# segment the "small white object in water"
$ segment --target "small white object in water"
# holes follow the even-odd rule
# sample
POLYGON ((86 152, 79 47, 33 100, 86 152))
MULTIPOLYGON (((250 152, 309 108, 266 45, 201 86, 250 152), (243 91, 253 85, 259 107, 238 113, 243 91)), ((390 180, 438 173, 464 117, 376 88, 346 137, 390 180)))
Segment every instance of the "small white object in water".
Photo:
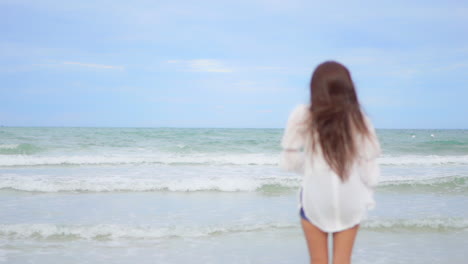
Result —
POLYGON ((433 134, 431 134, 431 137, 435 137, 435 135, 433 134))
POLYGON ((413 135, 412 134, 412 138, 415 138, 417 136, 413 135))

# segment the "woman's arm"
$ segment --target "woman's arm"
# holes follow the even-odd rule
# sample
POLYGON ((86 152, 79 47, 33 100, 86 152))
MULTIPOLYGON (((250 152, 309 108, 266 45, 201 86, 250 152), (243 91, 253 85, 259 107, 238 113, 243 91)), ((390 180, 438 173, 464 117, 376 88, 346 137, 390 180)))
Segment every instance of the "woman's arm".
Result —
POLYGON ((289 117, 281 143, 282 150, 279 163, 280 167, 286 170, 295 172, 302 173, 304 169, 304 154, 302 150, 305 140, 307 124, 306 122, 308 113, 308 107, 305 105, 300 105, 293 110, 289 117))
POLYGON ((381 149, 380 145, 375 129, 369 119, 365 117, 366 124, 369 131, 369 137, 364 137, 364 152, 361 158, 363 169, 361 174, 361 178, 366 185, 372 188, 377 186, 380 174, 380 170, 379 165, 377 159, 381 153, 381 149))

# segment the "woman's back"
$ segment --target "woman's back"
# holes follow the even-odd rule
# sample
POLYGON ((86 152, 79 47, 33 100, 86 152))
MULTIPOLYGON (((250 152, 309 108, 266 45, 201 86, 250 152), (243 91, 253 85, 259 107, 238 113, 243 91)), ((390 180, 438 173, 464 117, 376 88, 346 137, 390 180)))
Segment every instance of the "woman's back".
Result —
POLYGON ((324 231, 329 232, 335 232, 349 228, 359 223, 365 216, 366 210, 375 206, 372 196, 373 186, 377 183, 378 169, 375 159, 380 151, 373 127, 366 117, 366 124, 370 132, 370 136, 358 136, 357 145, 358 154, 350 169, 347 179, 343 181, 330 166, 324 156, 320 145, 313 147, 314 142, 318 142, 316 133, 310 132, 310 105, 300 105, 291 113, 281 146, 285 149, 303 149, 303 152, 283 152, 280 164, 283 168, 304 173, 300 203, 305 215, 311 222, 324 231))

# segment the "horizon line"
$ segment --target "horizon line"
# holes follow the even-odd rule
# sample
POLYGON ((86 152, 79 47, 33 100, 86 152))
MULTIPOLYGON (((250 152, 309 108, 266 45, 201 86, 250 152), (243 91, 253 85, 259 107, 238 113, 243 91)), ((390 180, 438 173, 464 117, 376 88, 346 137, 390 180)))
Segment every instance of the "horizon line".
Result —
MULTIPOLYGON (((140 128, 163 129, 284 129, 285 127, 232 127, 210 126, 151 126, 61 126, 57 125, 37 126, 31 125, 33 126, 16 126, 0 125, 0 129, 3 128, 140 128)), ((468 130, 468 128, 374 128, 380 130, 468 130)))

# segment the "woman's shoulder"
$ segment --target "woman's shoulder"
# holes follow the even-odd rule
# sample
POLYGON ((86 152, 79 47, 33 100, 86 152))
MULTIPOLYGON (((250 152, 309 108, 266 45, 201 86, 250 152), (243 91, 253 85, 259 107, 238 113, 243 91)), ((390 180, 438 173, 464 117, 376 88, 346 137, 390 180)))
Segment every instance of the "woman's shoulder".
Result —
POLYGON ((363 116, 364 122, 368 130, 368 133, 366 137, 363 137, 364 142, 365 141, 362 145, 364 149, 364 157, 365 155, 367 159, 375 158, 380 155, 381 152, 379 140, 377 136, 376 130, 372 122, 370 117, 363 113, 363 116))
POLYGON ((370 117, 367 114, 363 113, 362 114, 364 123, 367 128, 372 133, 374 133, 375 129, 372 122, 370 117))
POLYGON ((309 109, 310 108, 310 104, 308 104, 302 103, 304 104, 299 104, 295 106, 294 110, 299 111, 304 111, 309 109))
POLYGON ((306 104, 300 104, 296 106, 295 107, 291 112, 290 115, 290 119, 297 120, 302 120, 306 118, 309 114, 310 105, 306 104))

